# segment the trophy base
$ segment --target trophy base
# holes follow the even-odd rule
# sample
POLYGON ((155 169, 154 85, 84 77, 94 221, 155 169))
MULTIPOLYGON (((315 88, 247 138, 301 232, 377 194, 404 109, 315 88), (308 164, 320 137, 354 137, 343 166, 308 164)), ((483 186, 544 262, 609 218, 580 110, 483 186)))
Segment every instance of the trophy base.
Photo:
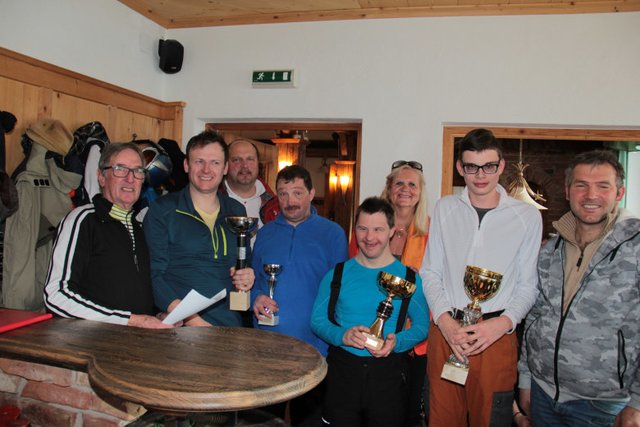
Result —
POLYGON ((449 363, 445 363, 441 374, 441 378, 458 384, 464 386, 466 382, 469 370, 469 367, 460 366, 456 366, 449 363))
POLYGON ((364 334, 366 338, 365 347, 366 347, 373 350, 380 350, 384 344, 384 340, 373 335, 365 333, 366 334, 364 334))
POLYGON ((247 311, 250 306, 250 292, 243 292, 233 291, 229 293, 229 302, 230 310, 237 311, 247 311))
POLYGON ((275 326, 279 325, 279 317, 277 314, 273 314, 272 317, 268 317, 263 315, 259 315, 258 318, 258 324, 260 325, 271 326, 275 326))

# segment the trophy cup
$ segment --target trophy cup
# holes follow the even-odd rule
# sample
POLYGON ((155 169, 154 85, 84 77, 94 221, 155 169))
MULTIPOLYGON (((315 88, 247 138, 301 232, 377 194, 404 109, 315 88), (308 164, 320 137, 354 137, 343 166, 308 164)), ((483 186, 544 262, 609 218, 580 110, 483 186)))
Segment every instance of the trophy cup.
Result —
POLYGON ((400 277, 384 272, 380 272, 378 276, 378 282, 380 287, 387 292, 387 298, 379 303, 377 311, 377 318, 370 327, 370 333, 365 334, 366 338, 365 347, 372 349, 379 350, 384 344, 383 330, 385 321, 389 318, 393 310, 392 299, 397 296, 401 298, 405 298, 411 296, 415 291, 417 285, 400 277))
MULTIPOLYGON (((282 266, 278 264, 264 264, 263 268, 265 273, 269 274, 268 284, 269 290, 269 296, 272 300, 274 298, 274 294, 276 283, 276 276, 282 271, 282 266)), ((271 313, 271 317, 259 315, 258 322, 259 325, 275 326, 279 324, 279 316, 275 313, 271 313)))
MULTIPOLYGON (((239 216, 227 216, 225 220, 230 229, 237 235, 237 255, 236 270, 242 269, 247 267, 247 251, 248 241, 247 237, 254 230, 258 223, 258 218, 239 216)), ((229 299, 230 309, 236 311, 245 311, 249 309, 250 303, 250 293, 247 291, 239 291, 235 290, 229 293, 229 299)))
MULTIPOLYGON (((475 324, 482 318, 480 303, 492 298, 498 291, 502 280, 502 274, 474 266, 467 266, 465 271, 464 280, 465 293, 473 301, 465 307, 463 311, 463 315, 462 326, 467 326, 475 324)), ((451 354, 444 366, 441 374, 441 378, 457 383, 461 385, 465 385, 468 374, 469 366, 469 359, 465 356, 463 360, 459 360, 454 354, 451 354)))

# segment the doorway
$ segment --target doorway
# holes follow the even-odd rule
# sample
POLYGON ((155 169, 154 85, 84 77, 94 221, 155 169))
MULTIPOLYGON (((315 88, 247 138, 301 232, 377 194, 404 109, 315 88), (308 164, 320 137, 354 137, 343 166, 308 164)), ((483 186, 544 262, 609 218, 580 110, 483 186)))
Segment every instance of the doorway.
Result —
POLYGON ((304 167, 310 172, 316 193, 313 203, 319 214, 338 223, 344 229, 347 239, 351 234, 353 215, 357 206, 360 182, 361 123, 357 122, 283 122, 211 122, 206 125, 206 130, 214 130, 223 135, 227 144, 239 138, 249 139, 258 147, 260 156, 260 176, 275 191, 275 180, 279 169, 289 164, 298 164, 304 167))

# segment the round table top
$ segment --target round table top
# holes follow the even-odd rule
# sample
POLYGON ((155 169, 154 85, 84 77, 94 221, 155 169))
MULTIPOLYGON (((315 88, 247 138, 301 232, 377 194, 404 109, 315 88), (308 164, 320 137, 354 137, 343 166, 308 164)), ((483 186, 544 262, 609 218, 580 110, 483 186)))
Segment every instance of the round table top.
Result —
POLYGON ((325 360, 315 348, 299 340, 278 333, 248 328, 186 328, 151 330, 76 319, 53 319, 0 334, 0 356, 63 367, 87 372, 93 388, 152 409, 169 413, 179 413, 205 411, 230 411, 260 407, 288 400, 309 391, 322 381, 328 369, 325 360))

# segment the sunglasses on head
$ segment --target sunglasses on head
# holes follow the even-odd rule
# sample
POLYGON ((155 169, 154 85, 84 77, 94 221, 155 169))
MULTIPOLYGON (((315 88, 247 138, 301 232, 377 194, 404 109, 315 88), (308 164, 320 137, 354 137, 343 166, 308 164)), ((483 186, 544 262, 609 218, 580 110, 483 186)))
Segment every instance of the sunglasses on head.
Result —
POLYGON ((421 172, 423 171, 423 167, 422 164, 416 161, 411 161, 399 160, 392 163, 392 170, 402 166, 406 165, 421 172))

